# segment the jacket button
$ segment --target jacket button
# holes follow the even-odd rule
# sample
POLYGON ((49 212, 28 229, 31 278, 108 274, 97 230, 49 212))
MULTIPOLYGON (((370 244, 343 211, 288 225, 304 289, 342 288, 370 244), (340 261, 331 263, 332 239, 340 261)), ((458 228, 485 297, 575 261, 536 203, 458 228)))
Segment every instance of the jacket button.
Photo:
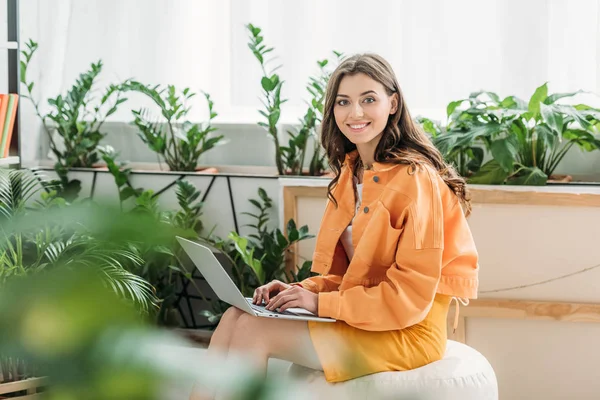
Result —
POLYGON ((378 181, 379 183, 379 177, 378 176, 374 176, 373 179, 373 181, 377 183, 378 181))
POLYGON ((368 207, 364 207, 364 213, 368 213, 369 212, 369 208, 368 207))

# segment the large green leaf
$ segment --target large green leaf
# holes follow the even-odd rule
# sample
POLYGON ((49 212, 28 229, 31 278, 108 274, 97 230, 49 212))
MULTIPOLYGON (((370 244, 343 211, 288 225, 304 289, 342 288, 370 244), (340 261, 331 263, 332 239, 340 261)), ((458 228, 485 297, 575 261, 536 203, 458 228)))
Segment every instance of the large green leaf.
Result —
POLYGON ((498 95, 496 93, 487 91, 477 91, 479 92, 474 92, 469 95, 470 99, 475 99, 482 95, 483 94, 487 95, 490 99, 496 103, 500 103, 500 99, 498 95))
POLYGON ((563 137, 568 140, 573 141, 577 144, 584 150, 588 151, 592 151, 599 148, 600 141, 593 136, 590 132, 584 130, 576 129, 569 129, 564 132, 563 137))
POLYGON ((433 142, 437 149, 441 152, 444 157, 447 157, 451 153, 455 146, 454 146, 458 137, 463 133, 455 131, 449 131, 446 133, 433 138, 433 142))
POLYGON ((496 160, 491 160, 482 166, 480 170, 476 173, 469 179, 469 183, 474 184, 503 184, 506 179, 509 175, 496 160))
POLYGON ((549 127, 553 130, 559 135, 562 133, 563 127, 563 118, 562 113, 554 108, 544 104, 545 103, 540 103, 540 109, 542 117, 542 120, 546 122, 549 127))
POLYGON ((249 266, 255 274, 260 284, 264 284, 266 274, 264 269, 260 260, 254 258, 254 249, 248 247, 248 239, 240 236, 235 232, 231 232, 228 237, 234 242, 235 248, 238 253, 242 258, 245 264, 249 266))
POLYGON ((269 116, 269 125, 271 126, 275 126, 279 120, 280 116, 280 111, 278 110, 274 110, 269 116))
POLYGON ((500 139, 495 140, 492 142, 491 151, 493 157, 498 163, 502 168, 505 172, 509 173, 513 170, 513 166, 517 155, 518 150, 517 148, 518 144, 514 136, 507 136, 507 137, 500 139))
POLYGON ((261 85, 263 89, 267 92, 270 92, 274 90, 276 86, 276 83, 275 83, 270 79, 267 77, 263 77, 261 80, 261 85))
POLYGON ((528 110, 528 104, 524 101, 522 99, 518 98, 515 96, 509 96, 502 100, 500 104, 500 106, 506 109, 528 110))
POLYGON ((579 124, 581 128, 585 129, 589 129, 591 125, 590 121, 587 120, 586 115, 586 111, 578 109, 582 107, 578 106, 578 108, 568 105, 553 105, 552 107, 561 112, 573 118, 573 120, 579 124))
POLYGON ((511 131, 513 135, 515 135, 520 143, 524 142, 527 138, 528 134, 528 129, 527 127, 521 120, 517 119, 512 122, 510 126, 510 131, 511 131))
POLYGON ((537 125, 533 129, 533 137, 541 148, 548 150, 552 149, 560 138, 559 134, 555 130, 551 129, 546 123, 537 125))
POLYGON ((528 109, 534 116, 538 115, 540 111, 540 105, 548 96, 548 90, 547 83, 545 83, 539 87, 538 87, 532 96, 529 102, 528 109))
POLYGON ((430 134, 432 138, 433 138, 437 137, 440 133, 440 128, 436 126, 436 123, 431 120, 427 118, 420 118, 418 122, 421 124, 422 128, 426 133, 430 134))
POLYGON ((575 96, 576 95, 581 93, 585 93, 585 91, 581 90, 579 90, 579 91, 567 93, 556 93, 549 96, 544 100, 544 104, 549 105, 553 104, 558 100, 562 98, 575 96))
POLYGON ((447 109, 447 116, 449 117, 453 114, 457 107, 461 105, 464 100, 457 100, 459 101, 454 101, 448 104, 447 109))
POLYGON ((522 169, 516 177, 513 177, 507 180, 507 184, 518 185, 528 185, 541 186, 546 185, 548 177, 543 171, 536 167, 528 167, 522 169))
POLYGON ((456 141, 455 146, 458 147, 471 146, 475 141, 475 140, 481 137, 489 137, 500 132, 504 127, 503 125, 496 122, 491 122, 486 124, 473 127, 473 128, 468 131, 463 133, 456 141))

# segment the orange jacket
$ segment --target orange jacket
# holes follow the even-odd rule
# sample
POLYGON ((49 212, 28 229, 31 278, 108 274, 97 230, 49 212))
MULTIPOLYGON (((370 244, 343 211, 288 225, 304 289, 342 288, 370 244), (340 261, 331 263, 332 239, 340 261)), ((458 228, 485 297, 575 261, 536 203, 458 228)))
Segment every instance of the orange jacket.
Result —
POLYGON ((421 166, 414 170, 405 165, 374 163, 373 169, 364 171, 363 200, 353 222, 352 237, 355 253, 350 263, 339 238, 354 216, 355 202, 352 166, 358 151, 354 151, 346 156, 339 181, 333 193, 338 203, 338 208, 328 200, 317 238, 311 271, 322 274, 300 282, 301 286, 318 294, 318 315, 338 319, 358 328, 374 331, 402 329, 422 321, 432 305, 436 293, 463 298, 476 298, 478 285, 478 256, 471 232, 458 199, 432 167, 421 166))

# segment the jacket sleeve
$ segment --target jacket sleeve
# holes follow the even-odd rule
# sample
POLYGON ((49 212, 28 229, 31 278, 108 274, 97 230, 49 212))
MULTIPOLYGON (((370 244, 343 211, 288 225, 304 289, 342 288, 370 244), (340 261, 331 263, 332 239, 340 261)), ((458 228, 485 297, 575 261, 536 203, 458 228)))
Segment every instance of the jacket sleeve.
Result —
POLYGON ((431 308, 441 276, 443 245, 443 222, 442 203, 436 179, 420 179, 406 191, 411 195, 403 205, 402 221, 397 224, 402 226, 393 263, 386 273, 384 280, 375 286, 367 287, 360 285, 345 290, 318 294, 318 315, 344 321, 350 325, 364 330, 377 331, 404 329, 423 320, 431 308))
POLYGON ((299 285, 308 290, 314 293, 337 291, 342 281, 342 276, 331 274, 326 275, 318 276, 311 277, 304 280, 299 283, 299 285))
POLYGON ((304 280, 297 284, 310 291, 316 293, 337 291, 342 282, 343 277, 347 269, 349 262, 346 253, 342 244, 338 241, 335 249, 331 267, 328 274, 311 277, 304 280))

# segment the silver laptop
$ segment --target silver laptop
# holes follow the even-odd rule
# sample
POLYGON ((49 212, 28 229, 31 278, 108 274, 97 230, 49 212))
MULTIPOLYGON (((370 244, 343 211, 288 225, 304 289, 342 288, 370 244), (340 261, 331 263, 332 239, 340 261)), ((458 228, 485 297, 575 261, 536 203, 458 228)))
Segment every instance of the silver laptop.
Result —
POLYGON ((201 273, 215 293, 221 300, 250 314, 259 317, 328 322, 335 322, 335 319, 320 317, 309 311, 301 308, 290 308, 282 312, 266 310, 264 306, 252 304, 252 298, 245 298, 234 283, 231 278, 217 258, 216 258, 211 249, 201 244, 185 239, 177 236, 177 240, 201 273))

